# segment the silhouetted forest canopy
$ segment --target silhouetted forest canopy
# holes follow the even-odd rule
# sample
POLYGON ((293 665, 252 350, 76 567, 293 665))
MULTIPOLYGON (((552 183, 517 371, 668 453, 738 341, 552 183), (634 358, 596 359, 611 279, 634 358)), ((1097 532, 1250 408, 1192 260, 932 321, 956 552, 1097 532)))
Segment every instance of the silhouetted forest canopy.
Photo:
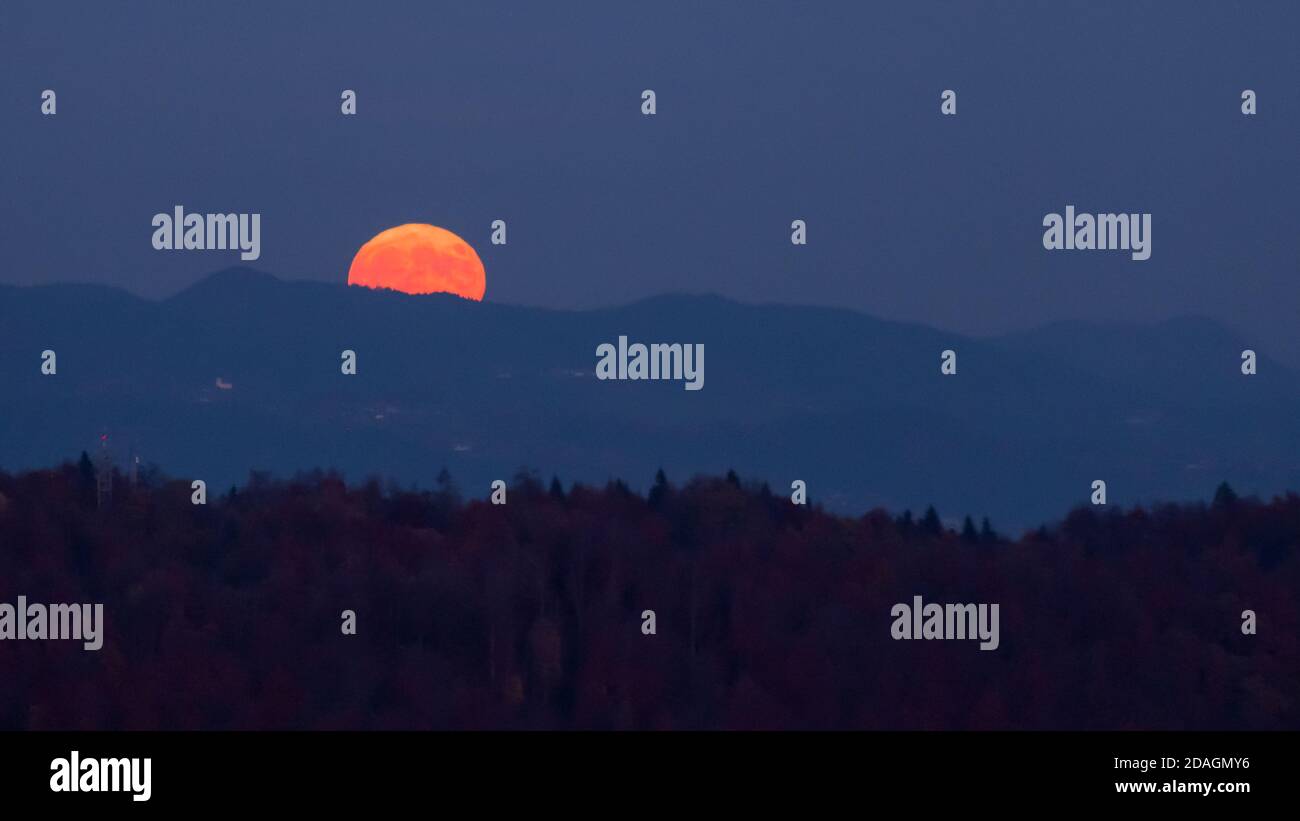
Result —
POLYGON ((1139 509, 1086 506, 1014 540, 983 519, 872 511, 856 518, 835 516, 731 475, 676 484, 660 472, 645 498, 616 481, 604 487, 569 486, 522 473, 509 481, 507 505, 492 506, 487 487, 467 500, 444 472, 432 490, 409 490, 372 481, 350 486, 335 474, 315 473, 284 481, 256 474, 237 489, 210 488, 207 505, 192 505, 190 483, 148 471, 135 482, 116 474, 111 507, 98 509, 93 465, 87 462, 13 475, 0 473, 0 601, 104 602, 104 645, 95 653, 69 641, 0 641, 0 726, 6 729, 367 728, 1019 728, 1300 728, 1297 597, 1300 497, 1239 498, 1224 485, 1211 503, 1139 509), (898 641, 891 638, 891 607, 918 595, 931 602, 999 602, 1001 646, 987 653, 972 641, 898 641), (1241 613, 1250 608, 1258 615, 1258 635, 1243 635, 1241 613), (356 636, 340 632, 343 610, 356 611, 356 636), (655 610, 657 634, 642 633, 642 611, 655 610))

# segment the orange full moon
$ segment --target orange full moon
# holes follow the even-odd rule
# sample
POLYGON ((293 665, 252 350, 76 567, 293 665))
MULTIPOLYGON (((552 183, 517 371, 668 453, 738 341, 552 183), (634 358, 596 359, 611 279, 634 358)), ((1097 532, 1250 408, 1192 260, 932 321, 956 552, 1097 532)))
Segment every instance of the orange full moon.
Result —
POLYGON ((353 259, 348 276, 348 284, 376 288, 387 288, 411 294, 447 292, 472 300, 481 300, 485 292, 485 271, 482 262, 472 247, 460 237, 449 231, 429 224, 406 224, 383 231, 362 246, 353 259))

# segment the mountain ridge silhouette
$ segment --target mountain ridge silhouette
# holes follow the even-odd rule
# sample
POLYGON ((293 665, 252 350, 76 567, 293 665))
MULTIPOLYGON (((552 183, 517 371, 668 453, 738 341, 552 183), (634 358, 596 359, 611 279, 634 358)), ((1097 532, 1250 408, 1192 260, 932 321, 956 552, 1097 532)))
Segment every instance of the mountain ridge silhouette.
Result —
POLYGON ((1261 353, 1257 376, 1240 374, 1240 352, 1250 346, 1231 330, 1199 317, 1150 324, 1065 322, 1001 336, 977 338, 833 307, 752 305, 713 295, 665 294, 618 307, 564 311, 288 280, 245 266, 224 269, 165 299, 152 301, 99 285, 0 286, 0 411, 0 469, 51 466, 95 444, 100 433, 172 473, 229 485, 256 469, 285 475, 317 467, 429 486, 444 465, 471 494, 525 466, 572 481, 624 480, 643 488, 661 465, 673 477, 735 470, 770 482, 778 493, 796 478, 807 481, 811 500, 841 512, 937 506, 946 517, 989 515, 1000 525, 1027 526, 1057 515, 1088 497, 1093 479, 1107 480, 1111 505, 1205 498, 1225 479, 1242 492, 1268 495, 1300 486, 1300 473, 1285 458, 1300 442, 1300 389, 1294 373, 1261 353), (688 393, 679 382, 602 382, 594 378, 597 346, 623 335, 635 341, 705 344, 705 389, 688 393), (58 375, 40 375, 40 353, 49 348, 58 354, 58 375), (957 350, 958 374, 940 375, 940 351, 957 350), (340 374, 340 353, 357 351, 358 375, 340 374))

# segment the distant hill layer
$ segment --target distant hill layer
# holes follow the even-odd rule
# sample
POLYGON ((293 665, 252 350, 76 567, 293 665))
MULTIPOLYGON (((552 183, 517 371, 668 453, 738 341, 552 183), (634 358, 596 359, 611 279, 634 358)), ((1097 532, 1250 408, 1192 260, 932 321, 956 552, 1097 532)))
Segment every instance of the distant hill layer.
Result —
POLYGON ((615 309, 563 312, 278 279, 249 269, 230 269, 160 303, 99 286, 0 287, 0 468, 47 466, 92 447, 107 431, 121 461, 131 449, 173 474, 203 477, 216 486, 243 481, 251 468, 285 474, 316 467, 336 468, 355 480, 371 474, 428 487, 444 465, 469 493, 524 466, 568 480, 603 481, 616 476, 644 488, 660 466, 673 478, 727 470, 767 478, 778 492, 796 478, 807 481, 811 499, 839 511, 921 509, 932 502, 949 521, 969 512, 1008 527, 1037 523, 1087 499, 1092 480, 1105 479, 1111 504, 1207 497, 1223 479, 1244 493, 1270 494, 1299 486, 1300 390, 1294 372, 1263 355, 1255 376, 1242 376, 1239 355, 1252 344, 1208 320, 1187 319, 1146 326, 1064 323, 994 339, 977 339, 838 309, 741 304, 710 296, 662 296, 615 309), (706 349, 704 390, 685 391, 681 382, 600 381, 594 377, 597 347, 622 335, 633 342, 702 343, 706 349), (40 374, 40 353, 57 351, 58 376, 40 374), (957 375, 940 375, 940 352, 957 351, 957 375), (357 352, 358 375, 340 373, 340 353, 357 352))

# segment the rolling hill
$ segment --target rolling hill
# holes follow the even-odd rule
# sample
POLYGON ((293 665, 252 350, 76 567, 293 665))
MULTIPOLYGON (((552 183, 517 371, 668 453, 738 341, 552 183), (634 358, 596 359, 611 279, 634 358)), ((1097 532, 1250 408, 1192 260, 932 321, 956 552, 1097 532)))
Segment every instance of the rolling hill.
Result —
POLYGON ((1257 376, 1240 374, 1240 352, 1251 344, 1208 320, 1181 319, 1148 326, 1064 323, 991 339, 977 339, 833 308, 746 305, 711 296, 663 296, 612 309, 566 312, 281 280, 246 268, 221 271, 171 298, 155 302, 101 286, 0 287, 0 469, 48 466, 91 449, 104 431, 123 460, 129 449, 173 475, 205 478, 215 488, 243 481, 253 468, 283 474, 320 467, 428 486, 444 465, 471 496, 524 466, 569 481, 601 482, 618 477, 644 488, 660 466, 673 478, 728 470, 767 481, 780 493, 795 477, 807 481, 811 500, 841 512, 936 506, 945 518, 988 515, 1000 526, 1031 526, 1087 499, 1092 479, 1106 479, 1112 505, 1207 497, 1225 479, 1241 492, 1267 495, 1300 486, 1294 458, 1300 439, 1300 388, 1294 372, 1262 355, 1257 376), (680 382, 597 381, 596 347, 621 335, 638 342, 703 343, 707 351, 705 389, 685 392, 680 382), (939 352, 957 350, 958 375, 940 376, 939 352), (40 354, 57 351, 58 375, 41 375, 40 354), (340 374, 340 352, 357 352, 357 375, 340 374))

